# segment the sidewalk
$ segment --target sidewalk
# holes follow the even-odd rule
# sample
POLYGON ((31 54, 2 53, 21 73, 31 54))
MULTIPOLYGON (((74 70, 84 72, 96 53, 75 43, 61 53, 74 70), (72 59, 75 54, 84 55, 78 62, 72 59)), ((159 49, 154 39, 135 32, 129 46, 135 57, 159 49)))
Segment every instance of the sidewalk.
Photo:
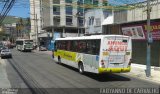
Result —
POLYGON ((6 68, 6 64, 3 59, 0 59, 0 88, 11 88, 11 86, 7 76, 6 68))
POLYGON ((151 77, 146 77, 146 72, 145 74, 146 66, 147 65, 137 64, 132 63, 131 66, 131 72, 127 73, 123 73, 123 74, 133 77, 148 81, 158 83, 160 84, 160 67, 155 67, 151 66, 151 77))
MULTIPOLYGON (((151 77, 146 77, 146 72, 145 74, 146 66, 146 65, 132 63, 131 66, 131 71, 127 73, 121 73, 128 76, 137 78, 148 81, 158 83, 160 84, 160 67, 155 67, 151 66, 151 77)), ((38 53, 49 54, 47 55, 52 55, 52 51, 40 51, 34 50, 34 52, 38 53)))

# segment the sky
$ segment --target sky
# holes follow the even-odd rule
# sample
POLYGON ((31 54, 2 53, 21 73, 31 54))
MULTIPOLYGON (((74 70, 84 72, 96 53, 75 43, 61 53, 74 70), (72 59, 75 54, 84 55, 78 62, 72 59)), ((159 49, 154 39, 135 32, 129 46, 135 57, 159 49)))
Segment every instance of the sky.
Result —
MULTIPOLYGON (((29 0, 16 0, 16 3, 15 4, 8 14, 9 15, 21 17, 26 18, 30 16, 29 12, 30 14, 30 9, 29 0)), ((110 4, 115 5, 128 4, 132 3, 146 1, 144 0, 108 0, 110 4)), ((1 3, 0 5, 1 7, 1 3)))
POLYGON ((30 14, 30 9, 29 0, 16 0, 16 2, 12 9, 11 10, 8 15, 11 15, 25 18, 29 17, 30 16, 29 12, 30 14))
MULTIPOLYGON (((29 12, 30 12, 29 0, 16 0, 15 4, 14 5, 8 14, 8 15, 15 16, 19 17, 26 18, 30 16, 29 12)), ((0 7, 2 10, 2 8, 4 5, 4 3, 0 2, 1 3, 0 6, 2 7, 0 7)), ((0 1, 1 1, 2 0, 0 0, 0 1)), ((1 10, 0 10, 0 11, 1 11, 1 10)))

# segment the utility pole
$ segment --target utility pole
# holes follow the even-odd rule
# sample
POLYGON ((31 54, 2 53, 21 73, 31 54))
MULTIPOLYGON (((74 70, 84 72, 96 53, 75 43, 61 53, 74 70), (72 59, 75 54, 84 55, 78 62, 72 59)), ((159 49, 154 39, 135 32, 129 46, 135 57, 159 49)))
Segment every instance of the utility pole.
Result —
POLYGON ((150 26, 150 15, 151 9, 150 4, 150 0, 147 0, 147 53, 146 66, 146 76, 149 77, 151 76, 151 43, 153 42, 152 35, 150 29, 151 31, 150 26))
POLYGON ((37 42, 36 40, 37 44, 37 46, 39 50, 39 45, 38 32, 38 21, 37 14, 35 14, 36 20, 35 18, 36 24, 36 36, 37 42))
POLYGON ((77 21, 78 33, 78 38, 80 35, 80 29, 79 31, 80 27, 80 23, 79 19, 80 21, 80 16, 81 12, 77 9, 78 11, 76 15, 77 17, 77 21))
POLYGON ((39 45, 38 32, 38 21, 37 14, 35 9, 36 7, 35 0, 31 0, 33 1, 33 10, 34 14, 33 12, 34 17, 33 21, 34 19, 34 29, 36 34, 35 39, 36 39, 35 44, 39 49, 39 45))

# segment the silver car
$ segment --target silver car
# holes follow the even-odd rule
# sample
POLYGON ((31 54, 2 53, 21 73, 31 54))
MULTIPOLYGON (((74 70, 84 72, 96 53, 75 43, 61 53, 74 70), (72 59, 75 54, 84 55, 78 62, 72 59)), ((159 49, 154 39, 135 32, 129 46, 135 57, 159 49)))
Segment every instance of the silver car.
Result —
POLYGON ((40 46, 39 49, 41 51, 47 51, 47 48, 44 46, 40 46))
POLYGON ((7 57, 12 58, 12 55, 10 50, 8 49, 2 49, 0 54, 1 56, 1 58, 7 57))

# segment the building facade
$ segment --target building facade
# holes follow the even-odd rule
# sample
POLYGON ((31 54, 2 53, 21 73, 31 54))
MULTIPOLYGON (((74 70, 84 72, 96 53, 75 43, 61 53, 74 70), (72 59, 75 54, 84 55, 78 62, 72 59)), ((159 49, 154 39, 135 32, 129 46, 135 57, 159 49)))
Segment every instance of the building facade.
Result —
POLYGON ((95 8, 97 7, 95 6, 102 6, 107 4, 106 1, 107 0, 30 0, 30 9, 31 15, 30 13, 31 21, 31 39, 34 39, 36 42, 39 41, 41 45, 41 40, 43 41, 42 44, 48 45, 51 41, 50 40, 55 36, 54 33, 59 33, 60 37, 71 37, 80 36, 84 35, 85 31, 84 27, 85 19, 84 13, 90 9, 95 8), (37 33, 38 31, 38 35, 37 33), (38 37, 40 38, 37 38, 38 37))
MULTIPOLYGON (((132 37, 133 53, 133 59, 135 63, 144 64, 146 64, 147 46, 147 2, 140 2, 142 3, 131 4, 133 5, 128 5, 128 10, 115 10, 114 13, 114 20, 113 24, 105 25, 102 27, 107 28, 106 31, 103 32, 106 34, 120 34, 127 35, 132 37)), ((159 16, 160 10, 160 0, 152 0, 150 3, 151 8, 150 17, 151 21, 150 26, 152 34, 153 42, 151 45, 151 65, 154 66, 160 66, 160 46, 157 45, 160 45, 160 14, 159 16)))
POLYGON ((42 23, 43 23, 42 28, 44 31, 48 32, 48 37, 50 37, 49 41, 47 43, 49 47, 50 51, 52 49, 51 45, 53 45, 53 41, 50 41, 55 39, 56 35, 58 35, 58 37, 73 37, 80 36, 84 34, 84 8, 80 7, 77 7, 84 4, 84 1, 82 0, 78 1, 74 0, 42 0, 42 9, 41 13, 42 23))
POLYGON ((2 26, 2 30, 4 33, 6 37, 4 37, 4 39, 9 41, 13 43, 14 43, 17 37, 16 23, 11 23, 13 24, 5 24, 2 26))
POLYGON ((45 31, 54 33, 55 32, 59 32, 61 35, 61 37, 74 36, 78 36, 78 34, 83 34, 84 32, 83 25, 84 27, 84 8, 77 7, 80 5, 83 5, 83 0, 81 0, 78 2, 75 0, 49 0, 46 2, 46 0, 45 0, 46 4, 47 2, 51 2, 47 5, 51 7, 49 8, 45 8, 43 11, 44 26, 43 28, 45 31))
MULTIPOLYGON (((36 45, 40 44, 39 38, 42 37, 43 33, 45 33, 42 29, 43 24, 41 16, 41 13, 42 9, 41 11, 42 7, 42 0, 30 0, 30 18, 31 26, 30 39, 33 39, 34 43, 34 45, 36 45)), ((48 37, 46 36, 48 35, 44 34, 45 37, 48 37)))

